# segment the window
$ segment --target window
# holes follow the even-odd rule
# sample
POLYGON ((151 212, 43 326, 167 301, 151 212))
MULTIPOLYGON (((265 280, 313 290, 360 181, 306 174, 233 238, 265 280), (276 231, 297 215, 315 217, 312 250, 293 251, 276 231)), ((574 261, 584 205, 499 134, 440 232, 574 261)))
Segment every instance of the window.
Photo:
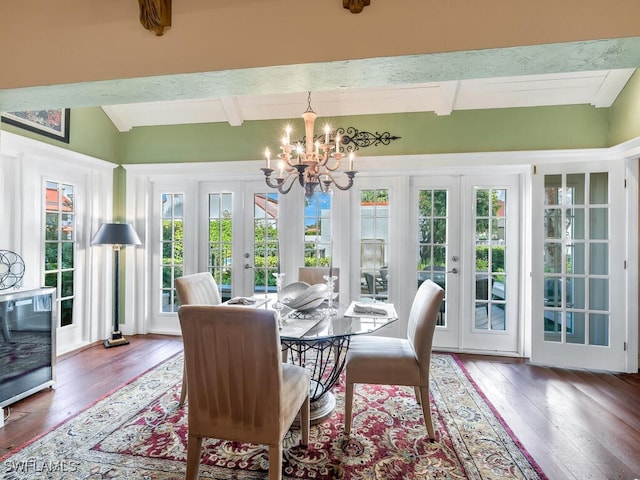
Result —
POLYGON ((608 172, 585 174, 545 175, 544 252, 544 329, 546 341, 590 345, 609 346, 609 209, 608 172))
POLYGON ((360 206, 361 212, 360 243, 361 297, 383 300, 387 300, 388 270, 387 260, 389 254, 388 250, 389 228, 389 191, 385 189, 361 190, 361 199, 360 206))
POLYGON ((253 219, 254 241, 254 292, 276 292, 274 273, 280 271, 280 246, 278 238, 279 201, 278 194, 272 193, 255 193, 254 198, 254 215, 253 219))
POLYGON ((320 192, 316 192, 309 200, 305 197, 304 220, 304 238, 305 252, 304 265, 308 267, 328 267, 330 264, 330 258, 332 250, 331 237, 331 206, 332 194, 330 193, 324 194, 320 192))
POLYGON ((483 188, 475 188, 475 292, 474 329, 482 330, 507 331, 505 312, 506 302, 506 284, 507 280, 506 263, 506 229, 507 221, 506 214, 507 194, 505 189, 483 188))
POLYGON ((233 212, 232 203, 233 197, 231 193, 209 193, 209 236, 208 245, 209 259, 208 267, 214 278, 220 290, 223 301, 227 300, 231 297, 232 247, 232 224, 233 212))
POLYGON ((183 232, 184 214, 183 210, 184 198, 183 194, 162 193, 161 197, 162 227, 161 237, 162 249, 161 269, 162 273, 162 298, 161 312, 176 312, 179 306, 175 289, 175 279, 183 276, 183 232))
POLYGON ((74 186, 48 181, 45 187, 45 286, 57 288, 56 293, 61 327, 72 325, 74 321, 74 290, 76 212, 74 200, 74 186))
MULTIPOLYGON (((417 268, 418 280, 418 285, 429 278, 442 287, 446 292, 448 244, 447 238, 448 232, 448 190, 431 189, 419 190, 418 219, 418 264, 417 268)), ((437 321, 437 326, 446 326, 446 317, 445 313, 446 299, 442 305, 437 321)))

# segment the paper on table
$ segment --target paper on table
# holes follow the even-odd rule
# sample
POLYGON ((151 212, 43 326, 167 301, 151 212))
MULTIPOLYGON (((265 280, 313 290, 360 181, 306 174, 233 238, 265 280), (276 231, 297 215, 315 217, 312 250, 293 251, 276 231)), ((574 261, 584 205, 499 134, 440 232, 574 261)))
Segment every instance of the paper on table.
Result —
POLYGON ((393 304, 387 303, 360 303, 353 301, 348 307, 344 315, 350 317, 368 317, 373 316, 378 317, 393 318, 398 317, 393 304))

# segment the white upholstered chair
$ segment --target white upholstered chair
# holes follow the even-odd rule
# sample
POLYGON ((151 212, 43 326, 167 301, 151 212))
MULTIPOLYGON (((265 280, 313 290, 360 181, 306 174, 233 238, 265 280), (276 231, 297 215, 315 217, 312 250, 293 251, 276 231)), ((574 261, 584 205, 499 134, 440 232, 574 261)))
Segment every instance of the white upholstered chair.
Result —
MULTIPOLYGON (((210 272, 203 272, 184 276, 176 279, 175 282, 176 291, 180 305, 198 304, 203 305, 217 305, 221 303, 221 299, 217 284, 210 272)), ((186 371, 186 365, 183 371, 183 379, 179 404, 181 406, 185 404, 187 392, 186 371)))
POLYGON ((182 330, 189 396, 188 415, 187 480, 195 480, 198 475, 202 442, 205 437, 269 445, 269 480, 281 479, 283 439, 299 412, 303 445, 308 445, 309 433, 309 405, 310 373, 307 368, 281 362, 279 330, 274 310, 247 307, 187 305, 181 307, 178 312, 182 330))
POLYGON ((345 426, 345 434, 351 433, 353 393, 355 384, 377 384, 414 386, 417 401, 421 403, 426 427, 431 441, 435 438, 429 403, 429 371, 433 338, 437 318, 444 295, 444 290, 431 280, 426 280, 420 286, 414 298, 408 320, 407 338, 395 338, 365 335, 353 337, 350 343, 346 361, 345 426))

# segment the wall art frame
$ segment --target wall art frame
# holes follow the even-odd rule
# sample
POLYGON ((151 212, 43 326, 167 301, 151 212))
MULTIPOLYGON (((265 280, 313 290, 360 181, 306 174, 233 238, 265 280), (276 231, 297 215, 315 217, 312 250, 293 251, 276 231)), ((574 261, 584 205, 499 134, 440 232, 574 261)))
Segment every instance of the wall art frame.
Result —
POLYGON ((35 110, 26 111, 2 113, 1 122, 18 127, 65 143, 69 143, 70 121, 70 109, 65 109, 35 110))

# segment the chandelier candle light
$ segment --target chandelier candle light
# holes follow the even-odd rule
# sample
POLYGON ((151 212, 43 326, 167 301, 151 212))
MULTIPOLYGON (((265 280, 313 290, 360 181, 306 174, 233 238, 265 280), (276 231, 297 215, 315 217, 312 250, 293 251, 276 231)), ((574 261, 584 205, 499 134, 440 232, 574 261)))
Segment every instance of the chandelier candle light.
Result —
POLYGON ((328 124, 324 129, 324 144, 314 140, 314 126, 317 115, 311 108, 311 91, 308 95, 308 108, 302 115, 305 125, 305 145, 298 141, 296 145, 291 144, 291 127, 287 125, 280 149, 281 153, 277 154, 274 161, 278 161, 278 173, 274 175, 275 170, 271 168, 271 153, 268 148, 265 153, 266 157, 266 167, 261 169, 264 173, 266 184, 284 194, 288 193, 297 179, 305 191, 305 197, 311 198, 318 186, 323 193, 327 193, 332 185, 341 190, 349 190, 353 185, 355 176, 357 172, 353 170, 354 155, 352 151, 349 155, 349 170, 344 172, 348 179, 345 184, 338 183, 332 174, 339 169, 341 160, 344 156, 340 150, 340 136, 336 135, 332 143, 330 136, 332 130, 328 124))

